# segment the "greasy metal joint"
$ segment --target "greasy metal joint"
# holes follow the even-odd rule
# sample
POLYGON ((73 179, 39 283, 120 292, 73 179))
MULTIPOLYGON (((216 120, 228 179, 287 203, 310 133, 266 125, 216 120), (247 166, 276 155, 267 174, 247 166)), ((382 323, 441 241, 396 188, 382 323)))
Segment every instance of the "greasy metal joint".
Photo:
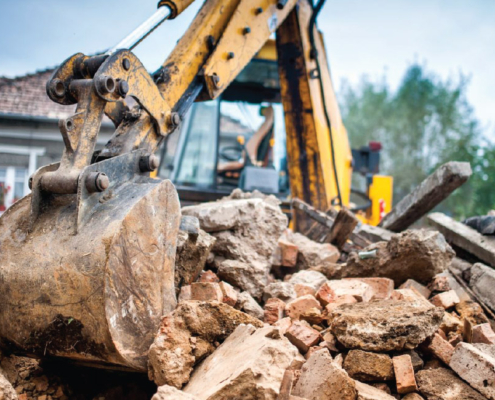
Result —
POLYGON ((109 187, 110 183, 108 176, 104 173, 100 172, 92 172, 87 176, 85 180, 85 184, 86 188, 90 193, 101 192, 105 190, 109 187))
POLYGON ((118 93, 121 97, 125 98, 127 94, 129 91, 129 85, 126 80, 121 80, 118 82, 117 89, 118 93))
POLYGON ((106 94, 115 92, 116 84, 115 79, 110 76, 103 75, 96 77, 96 80, 95 84, 99 93, 101 93, 106 94))
POLYGON ((128 71, 130 68, 131 64, 129 59, 128 58, 124 58, 122 61, 122 65, 124 69, 124 70, 128 71))
POLYGON ((180 120, 180 115, 176 112, 172 112, 167 115, 167 125, 173 128, 177 127, 180 123, 181 119, 180 120))
POLYGON ((142 156, 139 160, 139 168, 141 172, 151 172, 156 170, 159 166, 159 161, 158 157, 153 154, 150 155, 144 156, 142 156))
POLYGON ((220 87, 220 77, 216 74, 215 73, 212 77, 212 80, 215 87, 218 88, 220 87))
POLYGON ((50 93, 52 96, 60 98, 64 96, 65 92, 65 86, 62 80, 55 78, 57 79, 54 79, 49 82, 48 89, 50 93))

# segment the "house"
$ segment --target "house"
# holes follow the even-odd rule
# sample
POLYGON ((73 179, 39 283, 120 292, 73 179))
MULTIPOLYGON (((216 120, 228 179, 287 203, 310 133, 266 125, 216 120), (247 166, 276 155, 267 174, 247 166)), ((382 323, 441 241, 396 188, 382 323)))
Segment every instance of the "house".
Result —
MULTIPOLYGON (((48 69, 31 74, 12 78, 0 77, 0 214, 17 200, 29 193, 28 181, 30 176, 41 166, 60 161, 64 146, 58 126, 59 118, 66 118, 74 112, 75 106, 65 106, 55 103, 48 98, 45 89, 45 85, 54 69, 48 69)), ((107 142, 114 130, 113 124, 107 119, 103 121, 97 145, 101 146, 107 142)))

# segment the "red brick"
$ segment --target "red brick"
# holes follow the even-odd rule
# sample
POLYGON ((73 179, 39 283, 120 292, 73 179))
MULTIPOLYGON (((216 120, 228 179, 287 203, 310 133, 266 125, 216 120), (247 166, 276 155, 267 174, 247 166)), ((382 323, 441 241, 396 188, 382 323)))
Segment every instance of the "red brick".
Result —
POLYGON ((336 301, 337 297, 335 293, 330 287, 328 283, 324 283, 318 290, 316 293, 316 299, 320 302, 322 306, 325 306, 330 303, 336 301))
POLYGON ((280 320, 284 317, 284 313, 286 305, 285 302, 280 299, 276 298, 269 298, 265 304, 264 309, 264 322, 271 325, 280 320))
POLYGON ((298 283, 294 285, 294 289, 297 297, 301 297, 306 295, 310 295, 314 296, 316 292, 314 288, 311 286, 305 284, 299 283, 298 283))
POLYGON ((326 305, 325 309, 328 314, 330 313, 337 307, 344 304, 352 304, 357 303, 357 301, 354 296, 350 295, 345 295, 343 296, 339 296, 332 302, 326 305))
POLYGON ((195 282, 191 284, 191 300, 210 301, 216 301, 223 302, 223 294, 221 289, 219 283, 211 282, 195 282))
POLYGON ((334 292, 336 296, 351 295, 355 297, 358 302, 367 302, 371 300, 373 296, 373 290, 371 286, 365 283, 358 280, 353 279, 333 280, 328 281, 328 285, 334 292))
POLYGON ((460 300, 457 294, 454 290, 451 290, 446 292, 440 293, 430 299, 431 303, 438 307, 443 307, 444 309, 448 309, 454 306, 460 302, 460 300))
POLYGON ((231 285, 226 282, 223 281, 219 283, 219 285, 223 295, 222 300, 223 302, 233 307, 236 305, 238 298, 238 294, 236 290, 231 285))
POLYGON ((212 282, 212 283, 216 282, 216 283, 220 282, 220 280, 217 275, 213 272, 209 270, 202 272, 198 280, 198 282, 212 282))
POLYGON ((386 278, 346 278, 349 280, 354 280, 363 282, 367 284, 372 288, 373 294, 372 299, 389 299, 391 295, 394 290, 394 281, 390 279, 386 278))
POLYGON ((448 341, 455 349, 455 346, 459 343, 463 341, 463 338, 461 334, 454 334, 452 333, 449 337, 448 341))
POLYGON ((292 267, 296 266, 298 253, 298 246, 292 243, 282 239, 280 239, 278 243, 278 248, 280 249, 281 259, 281 265, 287 267, 292 267))
POLYGON ((298 321, 294 321, 291 326, 287 331, 285 335, 293 345, 295 345, 300 351, 303 354, 307 353, 310 347, 315 346, 322 339, 320 333, 314 329, 308 326, 303 322, 298 321))
POLYGON ((321 306, 314 296, 310 295, 306 295, 297 298, 286 304, 286 314, 293 319, 298 319, 304 314, 308 312, 312 309, 321 310, 321 306))
POLYGON ((421 294, 424 298, 428 299, 430 297, 431 293, 431 292, 427 287, 412 279, 408 279, 407 281, 402 284, 399 288, 400 289, 414 289, 421 294))
POLYGON ((438 358, 446 364, 449 365, 454 351, 454 347, 447 341, 442 338, 438 333, 435 333, 433 337, 427 347, 428 350, 438 358))
POLYGON ((429 301, 422 296, 419 292, 413 288, 411 289, 399 289, 394 291, 390 297, 394 300, 401 300, 408 301, 415 304, 422 305, 432 308, 434 307, 429 301))
POLYGON ((273 326, 275 326, 279 327, 279 330, 282 335, 285 335, 288 330, 291 326, 292 325, 292 321, 290 317, 287 317, 283 318, 274 323, 273 326))
POLYGON ((393 357, 393 364, 397 388, 397 392, 400 394, 405 394, 417 391, 418 390, 415 378, 414 371, 410 355, 400 355, 402 356, 393 357))
POLYGON ((472 343, 483 343, 491 345, 495 343, 495 333, 492 329, 489 323, 485 323, 483 324, 477 325, 472 328, 472 343))
POLYGON ((178 300, 179 302, 191 300, 191 287, 190 285, 186 285, 181 287, 179 296, 178 300))

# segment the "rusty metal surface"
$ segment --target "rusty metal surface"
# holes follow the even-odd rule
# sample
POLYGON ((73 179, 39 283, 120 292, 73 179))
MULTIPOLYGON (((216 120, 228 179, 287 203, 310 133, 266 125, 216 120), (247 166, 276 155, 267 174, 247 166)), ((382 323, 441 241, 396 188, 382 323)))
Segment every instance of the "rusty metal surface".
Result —
POLYGON ((174 279, 174 263, 177 233, 180 222, 180 209, 177 193, 170 181, 161 181, 141 176, 112 187, 111 193, 92 208, 92 214, 81 230, 74 236, 74 215, 77 205, 77 195, 52 195, 46 210, 40 216, 33 231, 29 233, 30 196, 25 197, 0 217, 0 344, 23 354, 42 356, 61 356, 83 361, 144 371, 146 367, 146 354, 162 315, 175 308, 174 279))

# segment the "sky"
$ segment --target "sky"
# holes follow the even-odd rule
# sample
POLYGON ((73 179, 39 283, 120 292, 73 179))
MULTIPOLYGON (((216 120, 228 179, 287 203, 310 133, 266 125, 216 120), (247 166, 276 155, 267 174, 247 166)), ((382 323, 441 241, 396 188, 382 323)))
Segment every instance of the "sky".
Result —
MULTIPOLYGON (((443 78, 458 78, 461 72, 470 77, 468 99, 486 132, 495 132, 495 0, 327 0, 317 24, 323 32, 334 81, 338 90, 344 79, 356 86, 364 74, 377 81, 385 75, 392 88, 397 87, 407 67, 414 62, 420 63, 443 78)), ((112 47, 155 11, 157 2, 150 0, 42 0, 0 0, 0 75, 12 77, 57 65, 76 52, 91 54, 112 47)), ((165 23, 135 49, 135 53, 149 70, 153 71, 159 67, 186 29, 202 2, 198 0, 176 19, 165 23)))

